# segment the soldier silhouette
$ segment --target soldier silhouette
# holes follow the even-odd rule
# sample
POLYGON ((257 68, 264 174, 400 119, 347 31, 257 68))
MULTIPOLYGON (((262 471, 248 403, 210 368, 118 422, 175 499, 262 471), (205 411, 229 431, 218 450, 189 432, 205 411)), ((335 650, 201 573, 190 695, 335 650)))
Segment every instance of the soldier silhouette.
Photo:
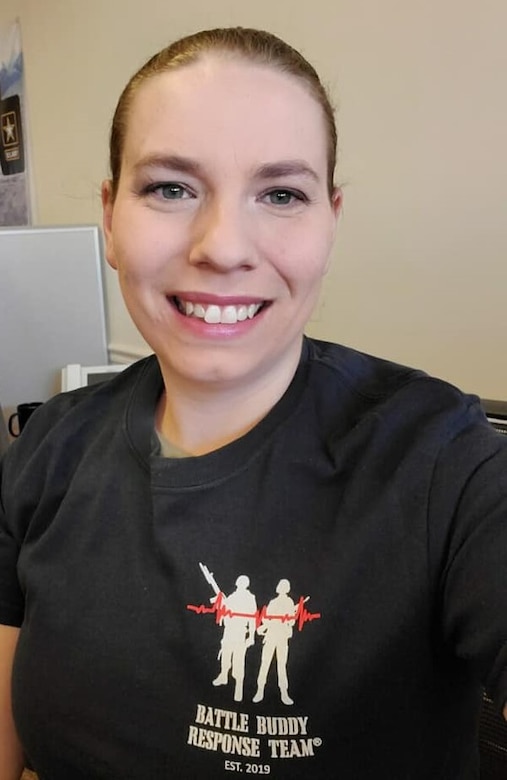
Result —
POLYGON ((263 646, 260 667, 257 680, 257 690, 252 702, 257 703, 263 700, 265 686, 269 669, 275 655, 276 656, 278 683, 282 703, 292 705, 293 701, 288 692, 287 662, 288 658, 288 644, 293 632, 294 621, 296 613, 296 606, 292 598, 288 595, 290 591, 290 582, 286 579, 281 579, 276 588, 277 596, 269 602, 262 622, 257 631, 259 635, 263 636, 263 646))
POLYGON ((224 628, 219 656, 221 663, 220 673, 213 681, 214 686, 227 685, 230 670, 235 683, 234 700, 240 702, 243 698, 243 688, 245 672, 245 661, 247 649, 254 644, 255 636, 255 619, 257 607, 255 596, 250 592, 249 587, 250 582, 248 576, 240 575, 236 581, 236 590, 224 598, 224 607, 233 614, 223 616, 222 621, 224 628))

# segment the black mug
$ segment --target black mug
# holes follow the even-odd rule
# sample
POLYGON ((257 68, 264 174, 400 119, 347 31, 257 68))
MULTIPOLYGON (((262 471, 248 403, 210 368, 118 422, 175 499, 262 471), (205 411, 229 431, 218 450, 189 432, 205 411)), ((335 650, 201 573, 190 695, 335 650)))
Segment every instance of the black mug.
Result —
POLYGON ((43 404, 40 402, 32 402, 28 403, 22 403, 17 406, 17 411, 9 417, 8 424, 9 433, 15 438, 19 436, 26 424, 29 418, 36 408, 37 408, 43 404), (14 425, 17 418, 17 431, 15 430, 14 425))

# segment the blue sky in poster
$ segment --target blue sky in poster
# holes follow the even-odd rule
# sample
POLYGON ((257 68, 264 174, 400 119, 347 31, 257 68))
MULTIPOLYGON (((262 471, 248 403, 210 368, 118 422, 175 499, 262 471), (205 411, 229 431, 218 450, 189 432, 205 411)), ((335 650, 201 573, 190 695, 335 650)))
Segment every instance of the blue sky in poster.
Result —
POLYGON ((15 20, 10 25, 0 27, 0 116, 1 124, 0 157, 1 168, 0 175, 0 226, 13 226, 30 224, 31 214, 27 170, 26 138, 27 138, 24 103, 23 61, 19 21, 15 20))
POLYGON ((22 78, 23 66, 23 59, 22 54, 20 51, 15 58, 9 63, 2 63, 0 69, 0 95, 3 97, 7 97, 12 94, 18 94, 22 78))

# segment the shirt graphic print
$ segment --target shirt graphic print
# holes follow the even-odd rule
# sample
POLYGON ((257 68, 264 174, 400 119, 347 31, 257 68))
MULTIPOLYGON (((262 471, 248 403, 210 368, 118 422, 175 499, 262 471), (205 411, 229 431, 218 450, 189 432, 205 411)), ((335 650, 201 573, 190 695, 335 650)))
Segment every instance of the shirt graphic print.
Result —
MULTIPOLYGON (((210 686, 230 691, 231 710, 220 709, 201 703, 197 704, 195 722, 189 729, 188 745, 228 755, 266 760, 285 758, 307 758, 315 755, 315 750, 322 745, 322 739, 309 735, 309 716, 290 715, 290 707, 295 704, 290 692, 290 647, 295 633, 301 633, 308 624, 321 619, 320 612, 312 612, 306 607, 310 595, 292 596, 290 581, 284 577, 273 583, 273 598, 266 604, 258 603, 253 585, 246 574, 239 574, 235 581, 235 589, 227 595, 222 591, 213 574, 205 564, 199 563, 200 571, 213 592, 208 604, 188 604, 187 609, 201 619, 213 620, 217 628, 217 658, 216 675, 210 681, 210 686), (265 691, 275 691, 279 701, 287 707, 287 717, 262 714, 265 691), (254 696, 245 697, 244 683, 247 669, 257 682, 254 696), (235 709, 242 702, 252 704, 251 712, 240 712, 235 709), (259 645, 259 652, 252 653, 253 645, 259 645)), ((225 768, 234 771, 244 771, 241 762, 228 760, 225 768)), ((270 772, 271 766, 267 764, 254 769, 249 765, 245 770, 266 774, 270 772)))

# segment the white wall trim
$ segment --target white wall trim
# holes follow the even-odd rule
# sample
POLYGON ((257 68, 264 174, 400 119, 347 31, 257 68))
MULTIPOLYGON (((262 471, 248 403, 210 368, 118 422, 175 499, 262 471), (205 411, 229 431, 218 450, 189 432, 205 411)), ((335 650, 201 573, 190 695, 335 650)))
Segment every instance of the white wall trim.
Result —
POLYGON ((130 363, 140 359, 149 355, 151 351, 149 347, 135 347, 131 345, 122 344, 111 342, 108 346, 109 360, 113 363, 130 363))

